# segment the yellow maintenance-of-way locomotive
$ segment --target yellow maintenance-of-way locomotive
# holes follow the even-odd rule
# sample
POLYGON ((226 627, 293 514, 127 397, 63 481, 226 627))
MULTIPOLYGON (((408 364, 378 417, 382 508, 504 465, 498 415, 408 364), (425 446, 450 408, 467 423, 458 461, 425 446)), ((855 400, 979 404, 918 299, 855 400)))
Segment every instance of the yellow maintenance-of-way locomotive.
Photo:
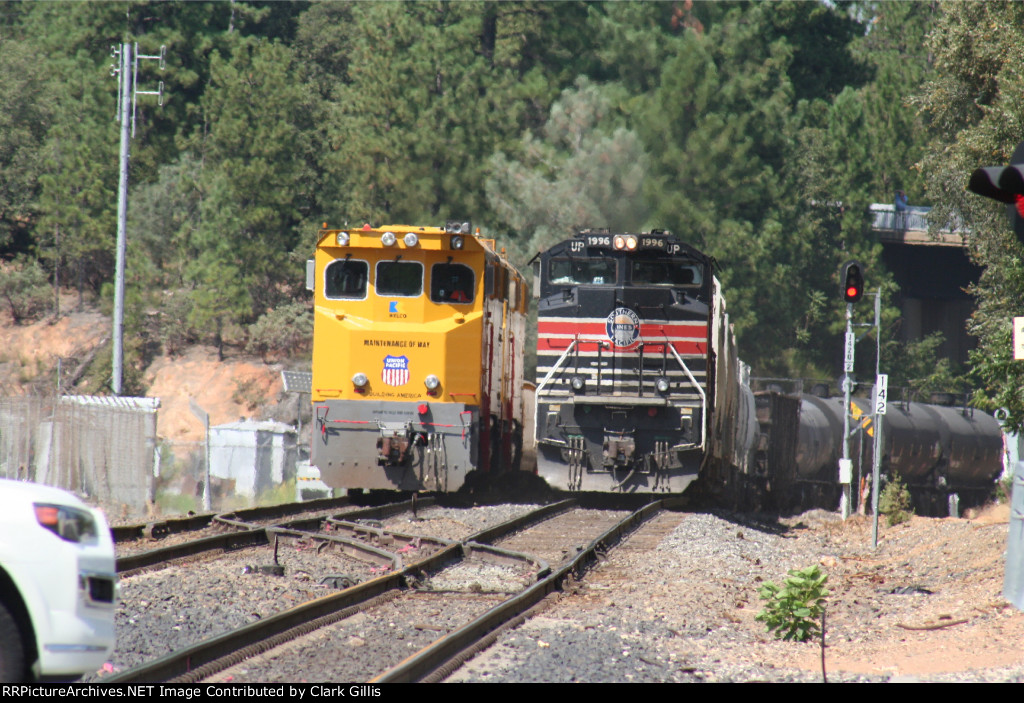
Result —
POLYGON ((391 226, 320 230, 315 258, 307 264, 307 287, 314 291, 315 316, 313 354, 311 464, 319 468, 324 483, 337 488, 456 491, 471 471, 496 472, 517 468, 522 450, 523 402, 522 346, 525 340, 525 295, 523 278, 495 248, 493 242, 473 233, 469 222, 449 222, 443 227, 391 226))

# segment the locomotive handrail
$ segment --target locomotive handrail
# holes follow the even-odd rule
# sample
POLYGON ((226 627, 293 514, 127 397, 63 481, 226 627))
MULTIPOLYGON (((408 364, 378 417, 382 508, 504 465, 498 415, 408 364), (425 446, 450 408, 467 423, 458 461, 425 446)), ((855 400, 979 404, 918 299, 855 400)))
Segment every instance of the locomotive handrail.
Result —
POLYGON ((574 339, 568 346, 542 381, 536 388, 534 394, 534 417, 536 418, 538 414, 541 395, 544 388, 554 374, 559 368, 572 349, 576 346, 578 340, 574 339))
POLYGON ((704 390, 697 381, 676 349, 670 342, 666 336, 666 345, 672 352, 678 362, 700 395, 703 409, 702 415, 701 438, 699 447, 703 448, 705 443, 706 429, 706 425, 708 416, 707 409, 707 399, 704 390))
POLYGON ((551 369, 535 390, 535 397, 539 397, 547 384, 555 373, 560 367, 568 355, 578 343, 579 339, 573 339, 551 369))

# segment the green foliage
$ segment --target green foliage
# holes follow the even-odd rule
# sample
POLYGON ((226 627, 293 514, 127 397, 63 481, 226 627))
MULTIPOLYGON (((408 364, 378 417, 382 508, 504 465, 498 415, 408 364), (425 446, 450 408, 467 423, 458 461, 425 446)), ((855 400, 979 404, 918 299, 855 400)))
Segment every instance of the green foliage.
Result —
MULTIPOLYGON (((244 327, 301 296, 302 266, 319 223, 441 222, 448 217, 469 218, 498 235, 518 263, 576 227, 665 228, 716 257, 743 355, 759 375, 796 375, 806 369, 833 371, 843 323, 834 275, 842 260, 859 257, 869 270, 868 288, 885 287, 884 327, 892 330, 899 316, 878 243, 867 237, 867 203, 890 201, 894 187, 907 189, 914 204, 935 204, 939 217, 960 217, 971 229, 973 254, 987 269, 978 290, 982 306, 971 325, 982 342, 975 358, 985 385, 980 401, 1010 409, 1011 424, 1024 425, 1024 371, 1009 358, 1008 322, 1024 293, 1024 258, 995 205, 963 193, 963 177, 976 165, 1001 162, 1024 133, 1020 108, 1022 7, 1014 3, 599 3, 563 2, 270 3, 237 1, 229 3, 61 2, 7 4, 0 25, 0 258, 26 253, 63 282, 100 292, 113 276, 119 132, 107 46, 129 40, 150 56, 167 44, 167 70, 140 61, 139 88, 164 81, 164 104, 140 97, 130 171, 126 330, 137 342, 139 364, 160 345, 170 352, 197 340, 223 345, 245 341, 244 327)), ((938 344, 927 339, 915 350, 886 349, 887 358, 920 364, 892 372, 923 392, 955 377, 959 370, 927 365, 938 344)), ((248 328, 253 351, 270 356, 294 346, 271 321, 248 328)))
POLYGON ((0 264, 0 299, 6 306, 14 322, 18 324, 36 320, 43 316, 53 299, 53 292, 40 265, 35 261, 23 257, 8 265, 0 264))
POLYGON ((257 497, 255 503, 261 506, 271 506, 295 502, 297 480, 292 478, 262 492, 257 497))
POLYGON ((238 43, 229 57, 214 56, 211 65, 211 84, 202 100, 203 124, 191 137, 195 150, 202 155, 202 170, 197 182, 201 192, 197 229, 192 240, 197 256, 188 267, 185 275, 199 289, 193 299, 193 324, 200 329, 232 322, 249 322, 257 311, 277 304, 301 276, 299 270, 291 265, 288 255, 300 240, 299 231, 304 211, 308 210, 310 193, 295 185, 310 180, 311 97, 307 86, 295 80, 294 52, 279 43, 253 39, 238 43))
POLYGON ((156 498, 156 504, 160 515, 174 516, 185 515, 191 513, 199 513, 203 510, 201 497, 192 496, 171 492, 157 491, 156 498))
POLYGON ((39 192, 40 156, 46 131, 45 81, 42 76, 44 66, 35 58, 35 51, 31 42, 7 38, 0 30, 0 42, 4 42, 0 55, 0 104, 6 108, 0 110, 0 171, 5 175, 0 181, 0 251, 22 244, 28 218, 33 212, 33 202, 39 192))
POLYGON ((759 590, 759 597, 768 603, 755 619, 765 624, 769 632, 773 632, 776 638, 788 641, 806 641, 821 633, 819 624, 821 617, 825 610, 829 592, 825 586, 828 576, 816 565, 799 570, 790 570, 781 587, 772 582, 765 582, 759 590))
POLYGON ((978 338, 978 347, 971 355, 972 369, 982 385, 974 401, 987 409, 1004 408, 1008 411, 1007 430, 1024 430, 1024 366, 1012 359, 1011 318, 1020 314, 1020 302, 1024 297, 1024 249, 1010 234, 1004 206, 966 191, 966 178, 976 167, 1006 163, 1024 134, 1024 105, 1019 98, 1024 91, 1024 58, 1018 48, 1024 43, 1024 4, 1012 2, 941 3, 927 46, 934 56, 935 70, 914 101, 930 127, 933 140, 918 167, 925 176, 929 198, 935 205, 932 216, 936 225, 959 221, 970 233, 969 245, 972 258, 984 269, 979 283, 973 291, 978 303, 967 330, 978 338))
POLYGON ((1011 502, 1012 497, 1013 481, 1014 477, 1012 472, 1010 472, 1000 478, 995 487, 994 496, 995 501, 1000 504, 1011 502))
POLYGON ((879 495, 879 513, 886 515, 888 525, 892 526, 908 522, 913 514, 911 497, 909 491, 898 475, 893 473, 879 495))
POLYGON ((324 176, 324 212, 332 219, 375 223, 472 216, 477 222, 487 214, 481 187, 488 155, 514 143, 524 128, 539 123, 558 90, 570 81, 580 35, 571 33, 585 11, 579 3, 529 2, 517 3, 361 3, 312 11, 303 17, 300 35, 311 36, 307 22, 338 40, 345 49, 344 58, 315 43, 313 56, 326 62, 310 70, 319 77, 330 67, 340 71, 319 89, 328 94, 319 114, 324 138, 319 160, 324 176), (325 15, 351 20, 333 27, 325 15))
POLYGON ((271 356, 288 358, 309 350, 312 342, 313 316, 309 306, 300 302, 292 302, 279 307, 264 314, 252 325, 248 328, 249 340, 246 348, 249 353, 258 354, 266 361, 271 356))
POLYGON ((553 104, 541 140, 527 134, 514 157, 498 151, 490 160, 486 192, 491 207, 504 226, 518 235, 512 249, 514 259, 524 263, 537 252, 585 227, 607 227, 635 232, 648 216, 642 193, 648 159, 636 134, 622 126, 622 115, 613 107, 621 91, 599 86, 581 78, 553 104))
MULTIPOLYGON (((900 387, 908 389, 907 401, 929 402, 931 394, 944 392, 959 393, 968 387, 968 380, 947 358, 940 356, 939 351, 945 339, 941 332, 936 332, 918 340, 907 342, 901 342, 891 339, 884 345, 882 350, 883 368, 888 369, 890 390, 900 387)), ((896 398, 896 395, 890 392, 891 397, 896 398)))
MULTIPOLYGON (((126 332, 132 327, 126 318, 125 327, 126 331, 123 349, 122 370, 122 394, 128 396, 143 396, 145 392, 144 366, 142 340, 126 332)), ((106 395, 112 391, 113 344, 108 341, 98 352, 86 370, 77 388, 78 392, 88 395, 106 395)))

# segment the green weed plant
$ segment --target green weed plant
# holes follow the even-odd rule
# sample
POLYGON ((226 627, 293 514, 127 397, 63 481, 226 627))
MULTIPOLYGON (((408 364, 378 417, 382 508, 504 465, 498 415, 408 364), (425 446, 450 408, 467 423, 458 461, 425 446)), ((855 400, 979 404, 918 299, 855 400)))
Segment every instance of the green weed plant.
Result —
POLYGON ((898 474, 894 474, 879 494, 879 512, 885 515, 888 526, 894 526, 909 521, 913 513, 911 497, 907 486, 903 483, 898 474))
POLYGON ((763 610, 756 616, 756 620, 765 623, 769 632, 773 632, 776 638, 788 641, 806 641, 821 633, 819 623, 824 612, 829 592, 825 586, 828 577, 819 566, 815 565, 804 569, 790 570, 781 587, 772 582, 766 582, 759 590, 759 597, 767 602, 763 610))

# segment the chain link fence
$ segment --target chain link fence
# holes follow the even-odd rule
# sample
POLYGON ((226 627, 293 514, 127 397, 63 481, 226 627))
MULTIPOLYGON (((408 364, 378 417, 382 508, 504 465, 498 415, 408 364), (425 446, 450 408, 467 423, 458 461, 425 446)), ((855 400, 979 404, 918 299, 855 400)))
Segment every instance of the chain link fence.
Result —
POLYGON ((41 483, 69 490, 113 511, 125 514, 145 514, 153 503, 155 490, 154 477, 158 460, 156 430, 158 399, 84 396, 0 396, 0 477, 41 483))

